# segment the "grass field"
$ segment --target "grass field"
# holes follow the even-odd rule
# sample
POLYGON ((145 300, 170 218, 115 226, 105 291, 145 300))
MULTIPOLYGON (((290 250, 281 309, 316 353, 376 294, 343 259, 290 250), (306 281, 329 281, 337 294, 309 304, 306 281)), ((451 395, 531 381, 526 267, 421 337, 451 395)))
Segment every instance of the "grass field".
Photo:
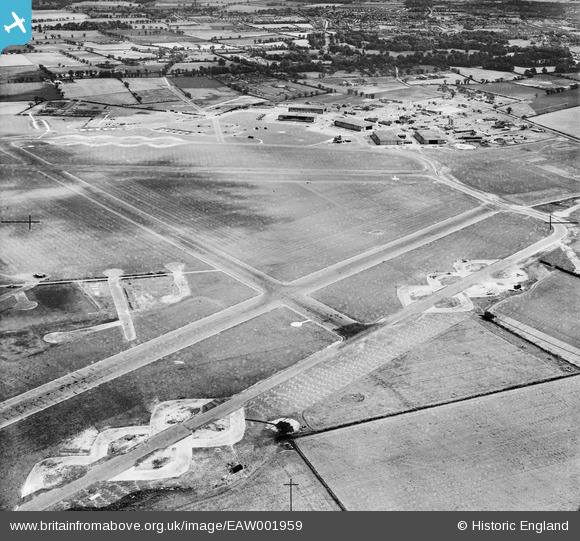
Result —
POLYGON ((579 106, 580 104, 580 89, 576 89, 559 93, 547 95, 543 92, 535 99, 530 104, 538 115, 579 106))
POLYGON ((37 97, 46 100, 60 99, 60 95, 56 90, 55 86, 47 83, 38 82, 36 83, 22 83, 0 84, 0 101, 24 101, 33 100, 37 97))
POLYGON ((188 90, 191 89, 221 89, 224 87, 227 89, 221 82, 205 77, 178 76, 169 78, 171 82, 180 88, 188 90))
POLYGON ((298 439, 299 446, 324 480, 348 510, 503 510, 561 510, 576 511, 578 506, 578 465, 580 449, 577 443, 580 433, 580 378, 576 376, 557 381, 497 394, 298 439))
POLYGON ((580 107, 571 107, 573 108, 558 111, 537 116, 533 118, 533 122, 542 126, 556 130, 557 130, 580 139, 580 107))
POLYGON ((430 88, 407 87, 405 88, 392 90, 380 93, 381 98, 405 101, 418 101, 431 98, 440 97, 442 94, 430 88))
MULTIPOLYGON (((192 294, 178 303, 159 307, 159 303, 150 309, 131 313, 137 336, 136 342, 126 342, 119 328, 103 330, 77 341, 50 346, 41 339, 46 333, 68 331, 118 319, 106 283, 101 283, 99 297, 92 296, 93 302, 99 304, 91 310, 86 298, 67 297, 51 295, 50 302, 58 306, 50 308, 42 290, 51 286, 39 286, 27 293, 30 299, 43 302, 34 310, 15 315, 11 312, 4 313, 6 330, 0 336, 7 344, 7 349, 0 358, 0 368, 4 375, 0 383, 0 400, 6 399, 124 350, 136 343, 142 343, 175 329, 196 321, 253 297, 255 292, 243 284, 220 272, 185 275, 192 294), (68 321, 63 321, 63 315, 56 310, 61 307, 71 311, 68 321), (18 351, 11 352, 18 345, 18 351)), ((136 295, 143 294, 145 289, 149 289, 149 295, 154 291, 143 284, 138 290, 132 283, 138 281, 133 279, 126 285, 121 281, 130 303, 134 304, 136 295)))
POLYGON ((300 123, 277 120, 278 114, 270 114, 258 121, 261 115, 256 112, 237 111, 221 116, 222 134, 231 136, 232 140, 238 139, 244 141, 249 136, 254 137, 254 142, 261 141, 266 144, 311 145, 331 140, 331 135, 308 129, 307 125, 300 123))
POLYGON ((34 209, 32 218, 41 221, 29 231, 26 224, 13 224, 0 228, 0 241, 2 248, 0 263, 0 272, 4 274, 34 273, 42 272, 54 278, 80 278, 101 276, 105 269, 115 267, 121 268, 127 273, 163 271, 166 263, 176 260, 182 260, 190 271, 210 268, 194 257, 127 222, 43 176, 27 172, 19 172, 17 179, 11 170, 2 176, 0 183, 5 204, 10 206, 10 216, 3 219, 17 219, 30 213, 30 209, 34 209))
POLYGON ((538 96, 545 93, 544 91, 536 88, 516 84, 508 82, 503 82, 499 83, 495 83, 471 85, 468 87, 488 92, 495 93, 517 99, 532 100, 538 96))
POLYGON ((295 173, 300 170, 309 169, 344 172, 349 171, 382 170, 386 173, 406 171, 408 172, 421 171, 424 166, 410 156, 399 154, 391 154, 332 148, 304 148, 259 146, 251 150, 247 147, 225 146, 212 144, 167 148, 149 148, 128 153, 125 148, 114 146, 115 141, 113 136, 110 150, 104 154, 100 148, 67 149, 50 146, 42 142, 34 142, 26 146, 26 150, 41 156, 54 164, 93 165, 158 165, 188 166, 204 168, 215 168, 217 175, 221 168, 241 169, 245 168, 260 169, 276 171, 282 169, 295 173))
POLYGON ((64 96, 68 99, 83 99, 97 101, 114 99, 116 104, 124 104, 122 103, 133 104, 138 102, 120 80, 116 79, 78 79, 73 82, 68 83, 61 86, 64 96))
MULTIPOLYGON (((26 296, 32 301, 39 304, 35 309, 23 311, 10 309, 15 303, 14 297, 0 302, 0 332, 15 331, 46 324, 54 324, 60 322, 80 323, 84 320, 90 320, 100 311, 95 304, 90 301, 77 284, 65 284, 41 285, 27 291, 26 296)), ((1 293, 7 292, 2 288, 1 293)))
POLYGON ((508 214, 499 214, 432 243, 385 262, 353 276, 335 283, 312 294, 314 298, 340 311, 361 322, 369 323, 400 310, 402 306, 397 295, 397 288, 404 285, 427 285, 426 275, 432 272, 453 270, 453 262, 463 259, 490 259, 503 258, 548 235, 547 227, 539 220, 508 214), (496 232, 503 231, 500 238, 496 232))
POLYGON ((63 440, 91 426, 99 428, 136 425, 148 422, 153 405, 161 401, 183 398, 222 398, 230 396, 296 362, 312 353, 329 345, 336 337, 316 325, 307 325, 297 328, 290 326, 298 315, 283 307, 221 333, 180 352, 60 404, 3 430, 0 440, 0 454, 3 458, 0 467, 0 477, 4 480, 0 489, 0 508, 11 508, 17 503, 20 487, 34 464, 45 457, 58 456, 58 448, 63 440))
POLYGON ((505 315, 577 348, 580 348, 580 282, 578 278, 559 271, 554 271, 551 275, 543 279, 531 290, 523 294, 506 300, 493 309, 499 314, 505 315))
POLYGON ((446 165, 454 176, 463 183, 486 192, 494 193, 516 204, 533 205, 549 199, 563 199, 569 194, 578 193, 578 181, 575 176, 578 172, 579 146, 575 144, 549 141, 534 143, 516 147, 505 147, 497 149, 481 149, 474 153, 465 152, 461 153, 445 150, 436 152, 429 150, 423 151, 426 155, 446 165), (545 168, 551 165, 552 171, 545 168))
POLYGON ((502 329, 484 322, 474 316, 456 325, 432 340, 413 349, 306 410, 303 414, 308 424, 316 430, 376 417, 390 415, 496 391, 580 371, 570 366, 559 363, 550 355, 516 338, 502 329))
MULTIPOLYGON (((244 180, 257 175, 242 173, 240 182, 227 182, 235 174, 217 172, 201 175, 164 173, 164 182, 160 184, 156 176, 139 173, 107 175, 83 173, 82 178, 146 211, 219 248, 241 260, 281 280, 289 281, 464 211, 475 206, 470 198, 424 177, 406 177, 404 181, 373 177, 370 182, 316 182, 316 175, 303 175, 304 182, 253 182, 244 180)), ((272 173, 276 180, 297 176, 290 172, 272 173)), ((338 174, 328 174, 334 181, 338 174)))

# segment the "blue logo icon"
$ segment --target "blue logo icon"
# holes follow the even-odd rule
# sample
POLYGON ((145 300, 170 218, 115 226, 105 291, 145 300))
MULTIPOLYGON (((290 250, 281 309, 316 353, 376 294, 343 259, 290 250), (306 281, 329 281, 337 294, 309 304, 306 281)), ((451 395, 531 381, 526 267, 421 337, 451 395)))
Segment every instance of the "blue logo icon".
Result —
POLYGON ((32 11, 31 6, 31 0, 9 0, 11 1, 2 0, 0 4, 0 55, 4 48, 10 45, 23 45, 27 43, 31 40, 32 11))

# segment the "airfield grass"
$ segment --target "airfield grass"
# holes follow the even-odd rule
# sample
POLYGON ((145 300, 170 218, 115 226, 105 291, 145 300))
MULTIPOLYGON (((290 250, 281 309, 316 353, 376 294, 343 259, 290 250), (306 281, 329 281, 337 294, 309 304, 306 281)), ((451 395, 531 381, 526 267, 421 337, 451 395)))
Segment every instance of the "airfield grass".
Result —
POLYGON ((318 473, 348 510, 502 510, 546 511, 551 510, 577 510, 579 448, 577 442, 580 435, 580 418, 577 414, 580 403, 580 377, 571 377, 483 397, 336 430, 299 439, 298 444, 318 473))
POLYGON ((0 183, 5 204, 10 206, 10 219, 20 219, 27 216, 33 208, 33 219, 41 221, 29 231, 27 224, 11 224, 0 229, 0 243, 2 247, 0 262, 0 273, 7 274, 35 273, 42 272, 54 279, 76 279, 90 277, 101 277, 106 269, 115 267, 123 269, 126 274, 161 271, 165 272, 164 264, 176 260, 185 262, 187 270, 204 270, 210 267, 196 258, 113 214, 43 176, 29 172, 19 172, 17 178, 11 169, 4 174, 0 183))
POLYGON ((560 271, 555 270, 548 276, 535 285, 535 287, 521 295, 506 300, 494 308, 494 312, 507 316, 575 347, 580 349, 580 280, 576 277, 560 271))
POLYGON ((11 509, 18 503, 21 486, 35 463, 50 456, 58 456, 60 444, 66 439, 92 426, 99 429, 148 423, 153 406, 161 401, 185 398, 227 398, 291 365, 334 342, 336 337, 322 328, 314 325, 297 328, 289 326, 297 317, 295 313, 285 308, 279 308, 124 376, 100 386, 4 429, 0 441, 0 454, 3 458, 0 467, 0 477, 4 480, 0 489, 0 509, 11 509))
POLYGON ((574 176, 577 172, 577 164, 580 148, 576 143, 548 141, 517 146, 489 149, 481 149, 476 152, 459 153, 449 150, 435 152, 430 150, 423 151, 427 156, 436 160, 448 167, 452 175, 465 184, 478 189, 498 195, 513 203, 528 205, 536 204, 545 200, 563 198, 578 191, 578 180, 574 176), (552 171, 544 167, 553 167, 552 171))
POLYGON ((277 116, 259 119, 260 114, 256 112, 234 112, 221 117, 222 133, 230 135, 232 140, 246 140, 250 136, 254 138, 253 143, 301 145, 310 145, 333 140, 330 135, 308 129, 305 124, 288 121, 276 121, 277 116))
MULTIPOLYGON (((474 207, 476 202, 467 196, 420 176, 394 180, 388 176, 359 177, 362 182, 356 182, 344 171, 340 172, 342 182, 334 182, 340 173, 323 172, 321 182, 317 182, 317 175, 293 171, 269 172, 264 175, 253 173, 164 173, 164 181, 159 183, 157 174, 150 175, 139 172, 118 174, 78 173, 83 179, 146 212, 217 248, 280 280, 290 281, 379 245, 408 234, 474 207), (304 182, 283 182, 287 177, 304 182)), ((369 160, 375 155, 368 153, 369 160)))
MULTIPOLYGON (((192 460, 188 471, 177 478, 161 479, 157 481, 131 481, 101 482, 77 494, 70 502, 70 510, 101 510, 110 511, 148 509, 185 511, 196 508, 196 501, 206 502, 214 497, 218 501, 231 490, 239 486, 245 486, 260 467, 271 460, 278 452, 278 446, 272 445, 274 433, 262 424, 247 422, 244 437, 234 445, 214 448, 192 448, 192 460), (243 470, 231 473, 231 464, 243 464, 243 470), (95 492, 101 495, 98 499, 89 499, 95 492)), ((284 475, 284 471, 275 473, 284 475)))
POLYGON ((321 289, 310 295, 317 300, 343 313, 360 322, 370 323, 395 312, 402 308, 397 292, 397 288, 404 285, 427 285, 426 275, 432 272, 443 271, 453 271, 453 262, 464 259, 497 259, 505 257, 537 241, 549 234, 546 226, 541 221, 526 217, 500 213, 443 238, 411 251, 321 289))
POLYGON ((480 395, 512 387, 553 378, 574 372, 580 373, 579 369, 558 361, 550 355, 494 325, 473 316, 462 321, 430 341, 422 344, 307 409, 303 415, 309 426, 316 430, 404 412, 480 395))
MULTIPOLYGON (((46 333, 68 331, 119 319, 106 298, 100 311, 88 312, 86 303, 79 305, 79 299, 50 299, 52 303, 69 302, 64 306, 79 314, 66 321, 59 321, 40 315, 34 320, 32 325, 0 334, 0 338, 8 340, 5 351, 0 358, 0 368, 4 375, 0 383, 0 400, 4 400, 113 355, 129 348, 196 321, 253 297, 257 293, 245 285, 222 273, 186 274, 192 294, 178 303, 131 314, 138 339, 132 343, 124 340, 122 330, 117 327, 100 331, 73 342, 51 345, 41 340, 46 333)), ((45 303, 40 309, 51 314, 45 303)), ((102 292, 109 296, 106 286, 102 292)), ((34 318, 34 311, 27 317, 34 318)))
MULTIPOLYGON (((5 138, 9 138, 23 135, 23 134, 34 137, 38 137, 44 131, 35 130, 28 115, 21 115, 17 116, 12 112, 5 114, 0 114, 0 134, 5 138)), ((7 173, 3 170, 0 170, 0 174, 3 178, 11 173, 7 173)), ((28 103, 24 103, 21 109, 22 110, 28 109, 28 103)))
MULTIPOLYGON (((28 299, 33 302, 37 302, 38 306, 32 310, 13 310, 12 308, 16 303, 14 297, 0 301, 0 332, 22 330, 27 328, 45 324, 54 324, 66 322, 77 324, 93 319, 96 313, 100 312, 99 307, 92 303, 75 282, 66 284, 60 284, 40 285, 25 292, 28 299)), ((5 294, 11 290, 0 289, 0 293, 5 294)))
POLYGON ((258 458, 256 451, 266 454, 272 454, 272 432, 262 437, 267 441, 251 455, 243 450, 248 439, 256 440, 247 433, 244 440, 235 446, 236 454, 246 466, 246 476, 226 491, 225 487, 214 497, 205 498, 199 501, 199 492, 204 489, 199 484, 193 488, 182 488, 184 483, 180 481, 180 489, 169 491, 151 491, 127 497, 105 510, 140 511, 157 510, 204 511, 289 511, 288 487, 284 486, 290 478, 300 486, 293 494, 293 511, 340 511, 339 507, 295 450, 275 448, 273 456, 269 456, 267 462, 258 466, 261 470, 256 472, 253 467, 248 473, 248 464, 252 467, 258 458))

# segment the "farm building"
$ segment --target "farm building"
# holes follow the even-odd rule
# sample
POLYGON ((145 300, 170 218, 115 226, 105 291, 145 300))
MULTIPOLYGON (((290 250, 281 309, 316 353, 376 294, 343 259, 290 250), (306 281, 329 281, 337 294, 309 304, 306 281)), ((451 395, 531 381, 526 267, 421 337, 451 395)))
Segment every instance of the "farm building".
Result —
POLYGON ((355 131, 360 131, 369 130, 373 128, 374 124, 366 121, 355 118, 349 119, 343 118, 339 118, 334 120, 334 125, 340 127, 348 129, 355 131))
POLYGON ((404 141, 396 133, 392 131, 382 130, 376 130, 371 134, 371 139, 378 145, 384 146, 395 145, 402 145, 404 141))
POLYGON ((281 114, 278 116, 278 120, 283 121, 291 121, 304 122, 313 123, 315 119, 314 115, 300 114, 281 114))
POLYGON ((432 130, 416 130, 414 136, 420 144, 425 144, 438 145, 446 143, 446 139, 438 133, 432 130))
POLYGON ((301 113, 323 114, 326 110, 324 106, 320 105, 311 105, 302 104, 298 105, 292 105, 288 107, 288 112, 301 113))

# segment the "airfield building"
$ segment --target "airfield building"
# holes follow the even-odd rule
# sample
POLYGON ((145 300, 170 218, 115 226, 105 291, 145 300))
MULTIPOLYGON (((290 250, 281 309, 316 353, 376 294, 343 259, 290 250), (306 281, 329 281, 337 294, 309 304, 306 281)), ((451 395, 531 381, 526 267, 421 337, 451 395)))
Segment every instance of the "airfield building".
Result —
POLYGON ((355 131, 363 131, 372 129, 374 126, 374 124, 366 121, 355 118, 338 118, 333 121, 335 126, 344 128, 349 129, 355 131))
POLYGON ((443 136, 436 132, 432 130, 416 130, 414 136, 420 144, 438 145, 445 144, 447 140, 443 136))
POLYGON ((278 120, 283 121, 291 121, 302 122, 313 123, 315 119, 314 115, 303 114, 299 114, 295 113, 296 114, 281 114, 278 116, 278 120))
POLYGON ((300 113, 323 114, 326 110, 324 106, 312 105, 301 104, 299 105, 292 105, 288 107, 288 112, 300 113))
POLYGON ((371 138, 375 143, 376 145, 385 146, 390 146, 401 145, 404 143, 403 139, 398 136, 395 132, 386 130, 376 130, 372 133, 371 138))

